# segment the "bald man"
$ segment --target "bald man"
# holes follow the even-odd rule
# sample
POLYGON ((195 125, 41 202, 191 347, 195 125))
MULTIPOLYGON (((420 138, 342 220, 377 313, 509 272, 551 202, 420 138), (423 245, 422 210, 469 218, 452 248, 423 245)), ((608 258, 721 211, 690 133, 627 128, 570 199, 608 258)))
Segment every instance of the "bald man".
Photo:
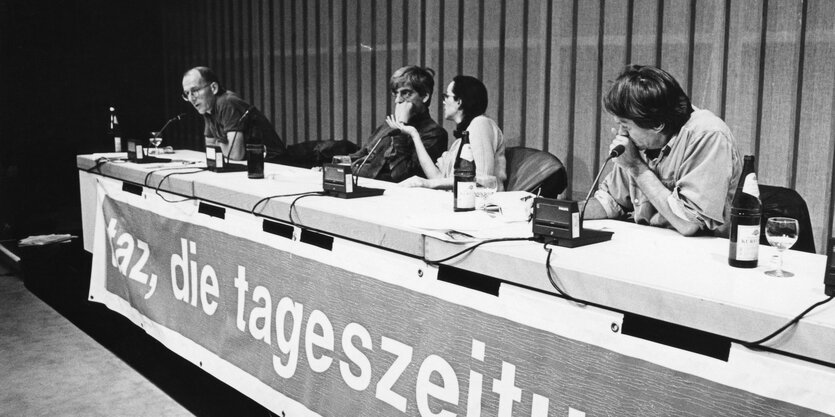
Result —
POLYGON ((274 126, 259 110, 242 99, 235 93, 223 88, 214 72, 209 67, 195 67, 185 73, 182 81, 183 99, 191 104, 202 116, 205 122, 204 133, 207 146, 219 145, 224 154, 231 160, 244 160, 246 156, 246 144, 262 144, 266 146, 266 161, 277 162, 285 153, 285 144, 276 132, 274 126))

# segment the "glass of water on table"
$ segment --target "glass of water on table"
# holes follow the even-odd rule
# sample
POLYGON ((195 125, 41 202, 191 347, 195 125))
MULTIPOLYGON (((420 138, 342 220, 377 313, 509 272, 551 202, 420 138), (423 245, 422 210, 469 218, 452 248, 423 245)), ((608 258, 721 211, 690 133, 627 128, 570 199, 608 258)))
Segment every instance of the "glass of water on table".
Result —
MULTIPOLYGON (((162 139, 160 135, 160 132, 152 131, 150 134, 149 140, 150 144, 154 146, 153 153, 153 154, 158 155, 159 153, 159 148, 158 148, 162 141, 162 139)), ((151 151, 149 150, 148 154, 151 154, 151 151)))
POLYGON ((477 175, 475 179, 476 180, 475 199, 475 208, 478 210, 482 210, 487 206, 489 197, 497 191, 498 185, 496 176, 490 175, 477 175))

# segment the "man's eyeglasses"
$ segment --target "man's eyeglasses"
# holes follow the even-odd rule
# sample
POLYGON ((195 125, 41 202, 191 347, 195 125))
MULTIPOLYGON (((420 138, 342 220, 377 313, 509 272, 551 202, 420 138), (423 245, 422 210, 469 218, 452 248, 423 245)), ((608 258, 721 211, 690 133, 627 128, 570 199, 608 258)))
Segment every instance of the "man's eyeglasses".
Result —
POLYGON ((392 90, 391 94, 393 98, 397 99, 399 97, 405 100, 408 100, 414 97, 418 93, 415 91, 407 88, 403 88, 399 90, 392 90))
POLYGON ((200 93, 203 90, 211 86, 208 84, 201 87, 194 87, 187 91, 184 91, 181 96, 184 101, 189 101, 193 97, 197 97, 200 93))

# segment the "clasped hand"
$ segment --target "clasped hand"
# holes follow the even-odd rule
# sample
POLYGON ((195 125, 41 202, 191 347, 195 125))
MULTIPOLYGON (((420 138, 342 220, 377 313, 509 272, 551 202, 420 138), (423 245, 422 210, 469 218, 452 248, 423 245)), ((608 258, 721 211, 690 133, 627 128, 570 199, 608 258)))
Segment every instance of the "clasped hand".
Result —
POLYGON ((620 145, 624 147, 624 151, 617 157, 613 159, 616 164, 636 174, 640 167, 645 165, 639 153, 638 149, 629 137, 627 132, 612 128, 611 131, 615 136, 609 147, 609 151, 620 145))

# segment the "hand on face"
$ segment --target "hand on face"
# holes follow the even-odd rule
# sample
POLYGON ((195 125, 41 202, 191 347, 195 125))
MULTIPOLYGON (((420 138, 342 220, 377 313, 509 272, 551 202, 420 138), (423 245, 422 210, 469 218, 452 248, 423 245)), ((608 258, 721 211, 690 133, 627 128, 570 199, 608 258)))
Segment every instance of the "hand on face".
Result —
POLYGON ((620 129, 612 128, 611 131, 615 136, 609 147, 609 152, 617 146, 622 145, 624 149, 620 156, 614 158, 615 163, 627 169, 634 168, 643 163, 643 161, 640 156, 639 151, 628 135, 627 131, 621 127, 620 129))
POLYGON ((398 122, 403 123, 408 123, 414 113, 415 107, 413 103, 409 101, 404 101, 402 102, 396 103, 395 107, 394 116, 398 122))
POLYGON ((399 121, 398 115, 389 115, 386 119, 386 123, 393 129, 398 129, 402 132, 411 136, 418 133, 416 128, 399 121))

